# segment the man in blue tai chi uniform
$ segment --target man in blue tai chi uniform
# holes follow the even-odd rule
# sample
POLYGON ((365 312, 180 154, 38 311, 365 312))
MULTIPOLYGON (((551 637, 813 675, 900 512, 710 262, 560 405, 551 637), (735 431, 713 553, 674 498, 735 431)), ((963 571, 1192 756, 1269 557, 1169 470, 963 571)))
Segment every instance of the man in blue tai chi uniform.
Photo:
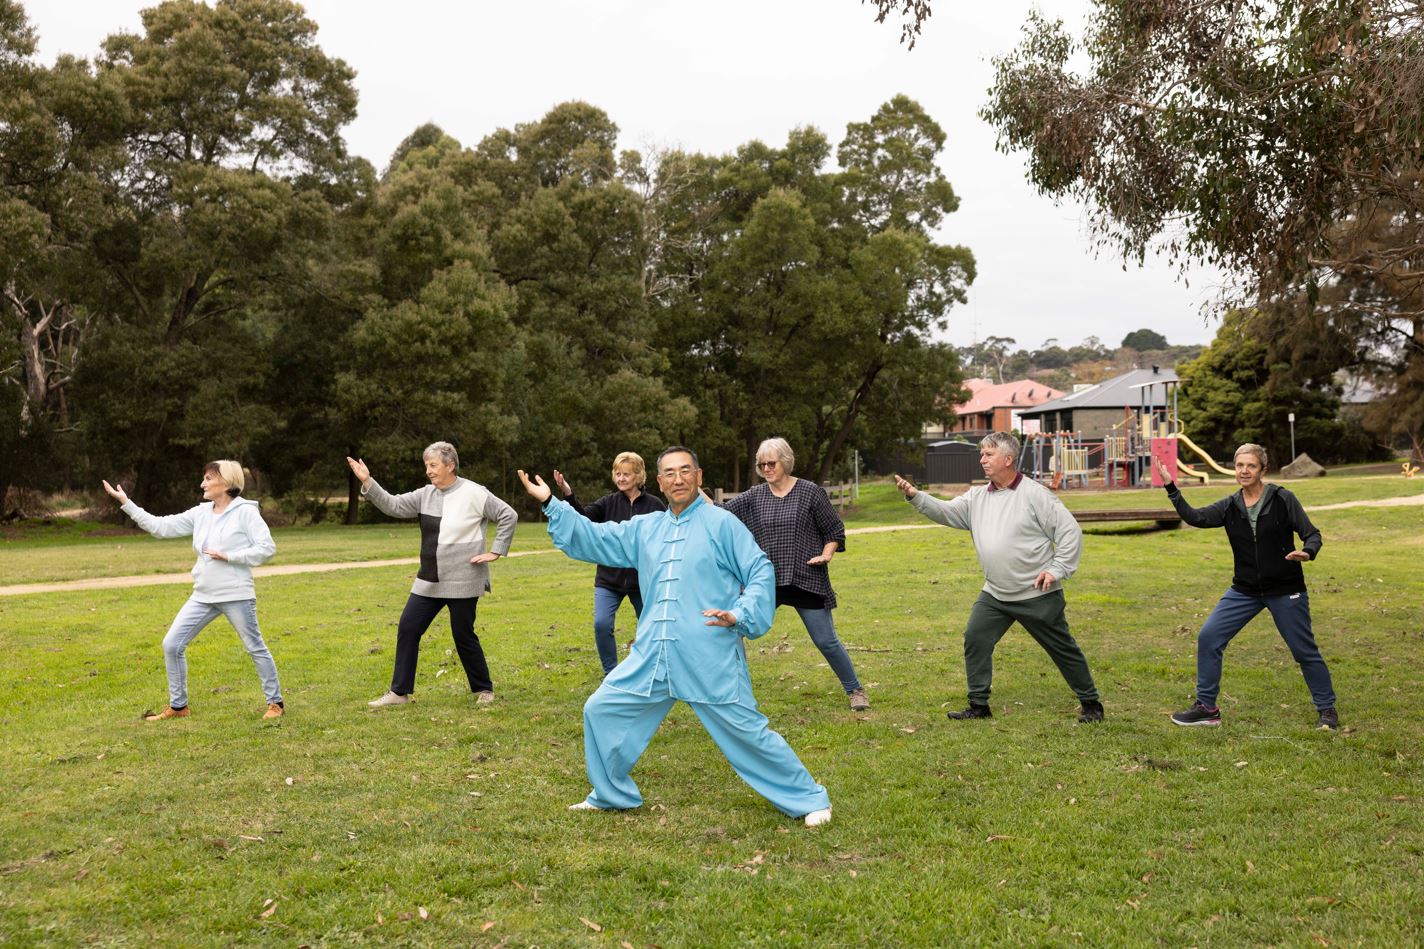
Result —
POLYGON ((528 493, 543 505, 552 542, 572 558, 612 567, 637 568, 644 607, 631 653, 609 674, 584 707, 585 759, 592 792, 572 810, 626 809, 641 806, 643 799, 630 773, 664 717, 678 699, 687 702, 740 777, 781 811, 813 827, 830 821, 831 805, 827 792, 813 778, 782 736, 770 729, 753 696, 742 640, 762 636, 770 627, 774 611, 775 570, 747 528, 736 517, 704 500, 700 494, 702 472, 692 450, 673 446, 658 456, 657 479, 670 509, 617 523, 593 523, 554 496, 541 477, 518 472, 528 493))

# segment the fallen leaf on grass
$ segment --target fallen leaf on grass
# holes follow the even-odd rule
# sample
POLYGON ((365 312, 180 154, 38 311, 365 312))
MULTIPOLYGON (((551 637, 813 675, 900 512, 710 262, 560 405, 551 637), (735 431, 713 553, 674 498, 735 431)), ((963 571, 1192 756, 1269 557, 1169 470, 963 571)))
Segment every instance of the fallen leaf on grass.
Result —
POLYGON ((88 875, 89 871, 87 868, 83 868, 78 872, 74 878, 75 882, 84 879, 88 875))
POLYGON ((429 920, 429 914, 426 908, 421 905, 418 909, 418 914, 422 920, 429 920))
POLYGON ((1248 762, 1244 760, 1235 762, 1234 766, 1238 768, 1243 768, 1247 766, 1248 762))
POLYGON ((1247 859, 1246 864, 1247 872, 1254 873, 1256 869, 1254 863, 1247 859))
POLYGON ((294 778, 289 776, 285 780, 285 784, 288 786, 294 786, 294 778))
POLYGON ((585 917, 579 917, 581 922, 583 923, 592 930, 596 932, 603 932, 603 927, 595 922, 592 921, 585 917))
POLYGON ((239 833, 238 837, 244 840, 256 842, 265 842, 263 836, 244 835, 239 833))
POLYGON ((1013 839, 1010 835, 992 834, 986 838, 986 843, 1001 840, 1013 839))
POLYGON ((620 944, 621 949, 636 949, 630 942, 626 941, 620 941, 619 946, 620 944))
POLYGON ((258 914, 257 918, 262 919, 270 918, 275 912, 278 904, 276 900, 272 899, 267 899, 263 904, 265 908, 262 912, 258 914))
POLYGON ((1311 935, 1313 940, 1322 946, 1329 946, 1330 944, 1322 935, 1312 932, 1311 935))
POLYGON ((527 891, 527 888, 523 884, 516 880, 512 880, 513 884, 521 891, 527 891))
POLYGON ((385 921, 382 913, 378 911, 375 915, 376 922, 378 926, 383 926, 385 921))
POLYGON ((899 730, 906 734, 913 734, 918 730, 913 727, 904 727, 899 730))
POLYGON ((481 932, 487 932, 496 925, 495 921, 486 921, 481 927, 481 932))

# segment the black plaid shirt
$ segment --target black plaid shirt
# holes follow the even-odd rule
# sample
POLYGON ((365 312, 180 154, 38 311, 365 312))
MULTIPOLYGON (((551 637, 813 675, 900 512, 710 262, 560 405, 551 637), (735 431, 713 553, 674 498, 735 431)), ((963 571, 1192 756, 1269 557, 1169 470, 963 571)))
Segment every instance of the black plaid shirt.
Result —
POLYGON ((821 554, 826 544, 835 540, 838 551, 845 551, 845 528, 823 488, 803 479, 797 479, 785 498, 777 498, 764 482, 724 503, 723 507, 743 521, 774 565, 777 587, 793 586, 823 597, 826 609, 834 609, 838 602, 830 583, 828 565, 808 565, 806 561, 821 554))

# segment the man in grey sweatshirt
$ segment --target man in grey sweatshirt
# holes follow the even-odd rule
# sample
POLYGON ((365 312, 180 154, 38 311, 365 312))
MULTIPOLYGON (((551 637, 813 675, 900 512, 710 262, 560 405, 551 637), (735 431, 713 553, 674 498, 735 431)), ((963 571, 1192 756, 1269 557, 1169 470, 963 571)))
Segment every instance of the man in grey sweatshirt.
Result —
POLYGON ((989 718, 993 648, 1016 620, 1047 652, 1080 702, 1079 722, 1101 721, 1105 714, 1085 657, 1068 629, 1062 583, 1072 575, 1079 563, 1082 533, 1075 519, 1051 491, 1016 470, 1019 442, 1012 434, 995 432, 980 441, 982 467, 989 484, 975 487, 949 502, 933 498, 897 475, 896 484, 915 508, 930 519, 950 527, 969 530, 986 581, 972 609, 963 635, 969 704, 965 710, 947 713, 954 720, 989 718))
POLYGON ((483 486, 458 476, 457 449, 443 440, 429 445, 422 454, 429 485, 401 495, 389 495, 372 476, 362 460, 347 457, 349 467, 362 484, 361 493, 386 515, 399 518, 419 518, 421 531, 420 566, 398 626, 395 662, 390 691, 368 704, 375 709, 412 702, 420 639, 441 609, 448 609, 453 639, 472 691, 480 703, 494 700, 489 669, 474 626, 478 598, 491 590, 488 564, 508 553, 518 519, 515 511, 483 486), (486 551, 485 524, 488 520, 498 525, 495 540, 486 551))

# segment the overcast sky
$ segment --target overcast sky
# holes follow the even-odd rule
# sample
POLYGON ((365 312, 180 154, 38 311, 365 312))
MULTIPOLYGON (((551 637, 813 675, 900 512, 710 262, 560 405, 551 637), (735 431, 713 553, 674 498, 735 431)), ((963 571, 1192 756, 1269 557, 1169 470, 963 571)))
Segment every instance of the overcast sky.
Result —
MULTIPOLYGON (((942 241, 967 245, 977 257, 978 275, 966 306, 952 312, 948 340, 961 345, 989 335, 1008 336, 1031 348, 1052 337, 1070 345, 1092 335, 1113 346, 1134 328, 1153 327, 1175 344, 1209 342, 1216 324, 1203 313, 1221 279, 1208 271, 1193 271, 1188 288, 1165 260, 1127 268, 1108 250, 1094 257, 1079 205, 1057 205, 1037 195, 1024 181, 1022 156, 997 153, 992 129, 977 117, 992 77, 990 58, 1012 49, 1031 4, 1023 0, 978 3, 938 1, 913 52, 899 44, 899 24, 875 25, 873 8, 852 0, 546 0, 539 2, 310 0, 305 7, 318 25, 321 48, 355 68, 360 115, 345 133, 351 150, 382 168, 396 145, 417 126, 430 120, 467 145, 498 128, 537 119, 558 102, 581 99, 604 109, 621 129, 620 148, 667 146, 722 154, 753 138, 779 146, 795 126, 816 125, 838 144, 848 122, 865 121, 888 98, 903 92, 920 102, 949 135, 940 163, 962 201, 941 230, 942 241)), ((140 29, 139 10, 150 4, 118 0, 28 0, 24 5, 39 34, 41 58, 48 63, 60 52, 92 57, 109 32, 140 29)), ((1041 0, 1040 10, 1075 25, 1086 14, 1087 0, 1041 0)))

